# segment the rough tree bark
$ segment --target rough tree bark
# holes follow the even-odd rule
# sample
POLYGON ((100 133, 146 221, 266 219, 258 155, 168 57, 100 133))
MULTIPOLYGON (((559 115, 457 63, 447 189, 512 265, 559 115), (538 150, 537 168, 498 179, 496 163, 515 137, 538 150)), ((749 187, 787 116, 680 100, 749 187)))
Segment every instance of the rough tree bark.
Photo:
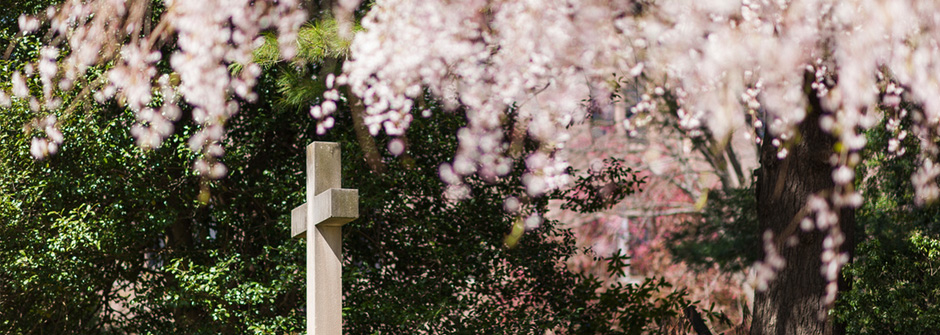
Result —
MULTIPOLYGON (((759 223, 763 231, 769 230, 773 232, 777 249, 787 263, 765 292, 756 292, 750 335, 800 335, 807 334, 840 335, 845 333, 844 326, 837 323, 827 316, 828 308, 823 299, 827 282, 820 273, 822 245, 826 233, 816 230, 806 233, 798 228, 808 196, 833 189, 832 167, 828 161, 837 140, 819 127, 819 116, 825 112, 814 92, 807 86, 806 95, 808 102, 807 117, 799 127, 795 142, 788 148, 789 153, 783 161, 777 158, 777 150, 769 141, 764 141, 760 149, 761 168, 758 173, 757 192, 759 223), (786 246, 785 241, 789 236, 796 236, 800 242, 794 246, 786 246)), ((852 253, 854 246, 853 237, 855 222, 853 209, 844 209, 839 214, 839 224, 847 239, 841 249, 852 253)), ((846 287, 840 282, 840 291, 846 287)))

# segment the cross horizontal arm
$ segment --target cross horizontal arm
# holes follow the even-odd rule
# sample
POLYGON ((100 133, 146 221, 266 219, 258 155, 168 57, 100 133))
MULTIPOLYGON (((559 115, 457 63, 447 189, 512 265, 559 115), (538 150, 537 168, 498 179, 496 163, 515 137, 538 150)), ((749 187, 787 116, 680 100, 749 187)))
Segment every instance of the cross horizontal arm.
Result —
POLYGON ((291 236, 295 238, 301 237, 305 237, 306 227, 306 221, 305 219, 307 211, 306 210, 307 204, 305 203, 291 210, 291 236))
MULTIPOLYGON (((352 189, 345 189, 331 188, 315 196, 314 200, 313 217, 312 221, 314 226, 341 226, 359 217, 358 194, 358 190, 352 189)), ((305 237, 306 226, 306 206, 309 205, 305 203, 292 210, 291 215, 291 232, 293 237, 305 237)))

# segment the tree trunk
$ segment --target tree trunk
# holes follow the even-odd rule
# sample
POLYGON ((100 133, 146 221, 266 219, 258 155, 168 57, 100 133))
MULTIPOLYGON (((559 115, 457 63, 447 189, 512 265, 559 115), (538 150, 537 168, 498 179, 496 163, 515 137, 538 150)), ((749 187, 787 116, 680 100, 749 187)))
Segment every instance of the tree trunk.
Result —
MULTIPOLYGON (((823 240, 827 233, 816 230, 804 232, 799 229, 799 222, 805 213, 801 213, 810 195, 833 189, 832 170, 829 159, 836 140, 819 127, 819 118, 823 111, 814 91, 807 90, 808 106, 807 117, 798 128, 797 140, 788 149, 789 153, 783 161, 777 158, 777 150, 771 143, 769 138, 763 142, 760 151, 761 168, 758 173, 757 195, 759 223, 763 231, 772 230, 777 249, 786 262, 785 266, 764 292, 756 292, 753 310, 753 320, 750 335, 814 334, 835 335, 845 334, 844 327, 827 317, 828 307, 823 300, 827 283, 820 271, 823 240), (800 240, 796 246, 787 246, 784 242, 789 236, 795 236, 800 240)), ((839 214, 839 224, 847 240, 841 249, 852 253, 854 228, 854 209, 844 209, 839 214)), ((844 289, 844 283, 840 283, 840 290, 844 289)))

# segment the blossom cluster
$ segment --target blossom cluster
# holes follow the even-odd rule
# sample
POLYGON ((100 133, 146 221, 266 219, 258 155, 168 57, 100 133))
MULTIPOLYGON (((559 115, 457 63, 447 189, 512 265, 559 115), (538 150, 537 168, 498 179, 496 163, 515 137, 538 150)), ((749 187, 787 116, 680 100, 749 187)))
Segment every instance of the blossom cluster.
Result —
MULTIPOLYGON (((374 135, 381 130, 396 137, 408 127, 415 98, 423 87, 468 115, 469 123, 458 135, 460 146, 453 163, 441 166, 441 177, 459 189, 462 177, 474 173, 488 178, 508 173, 506 157, 514 156, 512 145, 520 136, 537 140, 542 149, 527 159, 526 183, 530 194, 539 194, 566 185, 564 151, 569 125, 597 112, 633 115, 622 124, 628 132, 649 124, 650 113, 675 113, 679 123, 692 136, 705 130, 721 141, 737 130, 757 129, 757 141, 767 140, 778 149, 778 158, 786 158, 790 144, 800 138, 794 129, 807 117, 808 89, 823 107, 819 125, 838 139, 830 159, 835 188, 818 195, 827 199, 813 210, 818 218, 830 217, 841 208, 860 206, 862 197, 852 186, 854 167, 861 161, 858 152, 867 145, 863 131, 876 125, 884 115, 915 114, 914 135, 924 139, 935 138, 940 120, 940 40, 939 2, 928 0, 800 0, 630 1, 570 0, 518 1, 377 0, 363 22, 365 31, 355 36, 343 75, 351 90, 366 103, 366 122, 374 135), (643 83, 637 99, 613 99, 627 94, 619 77, 643 83), (917 104, 916 112, 898 105, 902 97, 917 104)), ((920 204, 940 197, 936 181, 938 147, 928 139, 918 153, 923 163, 913 177, 920 204)), ((808 225, 828 234, 823 274, 834 283, 834 273, 845 261, 839 250, 843 237, 836 224, 808 225)), ((783 265, 769 258, 768 269, 776 270, 783 265)))
MULTIPOLYGON (((510 154, 504 129, 510 118, 521 124, 525 134, 541 142, 552 167, 565 165, 559 153, 567 139, 566 127, 586 116, 583 99, 604 99, 611 89, 611 74, 643 78, 654 96, 666 90, 678 101, 678 115, 686 128, 706 128, 720 138, 749 125, 763 127, 781 144, 792 139, 794 126, 806 118, 805 74, 813 76, 812 87, 827 109, 823 127, 839 138, 844 153, 860 150, 866 143, 860 131, 878 123, 879 82, 887 76, 900 87, 909 87, 913 98, 923 103, 924 125, 935 126, 940 114, 940 101, 934 62, 940 60, 933 34, 938 28, 933 15, 940 7, 934 1, 726 0, 701 2, 671 1, 636 1, 616 2, 587 0, 509 1, 441 1, 379 0, 363 21, 364 31, 355 37, 344 73, 353 92, 365 101, 370 131, 398 135, 408 127, 413 102, 422 87, 466 110, 470 120, 454 164, 456 174, 504 174, 502 157, 510 154)), ((554 170, 530 165, 529 172, 551 186, 558 186, 554 170)), ((634 113, 657 108, 646 99, 629 106, 608 104, 634 113)), ((850 166, 847 157, 834 163, 835 168, 850 166)), ((786 155, 786 145, 780 145, 781 158, 786 155)), ((532 191, 539 194, 540 182, 532 191)))
MULTIPOLYGON (((216 0, 198 1, 166 0, 157 21, 150 1, 96 0, 68 0, 59 7, 51 7, 39 16, 21 16, 18 21, 21 34, 31 34, 48 24, 47 44, 42 47, 35 71, 32 63, 12 74, 12 98, 27 101, 31 109, 40 114, 70 113, 71 107, 63 110, 62 101, 55 91, 68 91, 80 84, 90 96, 101 102, 114 98, 137 116, 131 131, 141 148, 155 148, 174 131, 174 124, 182 115, 181 102, 191 107, 193 119, 200 127, 189 140, 190 148, 202 156, 194 165, 199 173, 215 178, 225 175, 225 168, 217 159, 223 155, 224 124, 238 109, 237 99, 251 101, 256 98, 253 88, 262 69, 253 62, 252 52, 264 42, 262 31, 277 30, 283 57, 295 55, 297 31, 307 17, 296 0, 261 1, 239 0, 216 0), (100 80, 83 82, 90 67, 112 63, 100 80), (32 77, 38 77, 42 94, 34 93, 29 84, 32 77), (158 63, 168 60, 170 71, 159 71, 158 63), (163 48, 167 43, 175 43, 175 49, 163 48), (230 71, 232 65, 239 65, 240 71, 230 71)), ((39 137, 33 141, 33 155, 40 159, 53 152, 60 141, 53 116, 53 124, 43 121, 47 139, 39 137)), ((0 103, 10 103, 8 94, 0 89, 0 103)))

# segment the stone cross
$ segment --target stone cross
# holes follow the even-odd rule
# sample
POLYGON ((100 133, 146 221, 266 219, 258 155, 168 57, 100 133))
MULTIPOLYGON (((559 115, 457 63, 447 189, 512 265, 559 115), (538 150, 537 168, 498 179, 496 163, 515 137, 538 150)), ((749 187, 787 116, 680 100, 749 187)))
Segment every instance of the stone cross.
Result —
POLYGON ((306 147, 306 203, 292 210, 291 215, 292 236, 306 238, 306 320, 307 335, 342 335, 342 285, 341 281, 342 253, 342 226, 358 217, 358 189, 341 189, 341 156, 339 144, 330 142, 314 142, 306 147))

